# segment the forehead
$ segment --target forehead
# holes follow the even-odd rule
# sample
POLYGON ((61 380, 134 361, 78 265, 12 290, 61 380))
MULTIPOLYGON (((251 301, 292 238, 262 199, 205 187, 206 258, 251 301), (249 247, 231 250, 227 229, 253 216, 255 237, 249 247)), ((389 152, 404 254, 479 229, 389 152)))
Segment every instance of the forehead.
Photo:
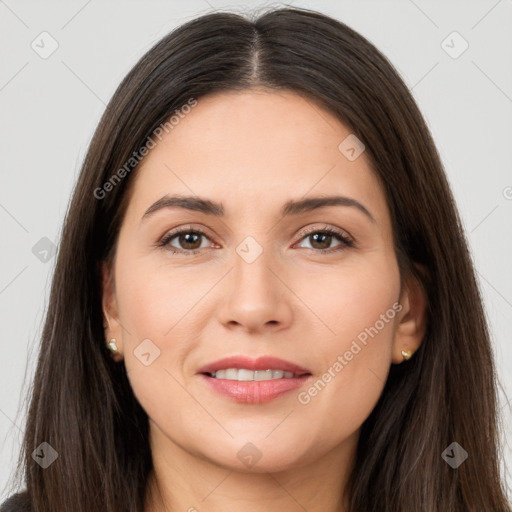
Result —
POLYGON ((371 203, 373 211, 386 210, 384 194, 364 152, 355 160, 349 160, 338 146, 353 132, 347 126, 312 100, 293 92, 251 89, 246 91, 231 91, 212 94, 199 99, 187 114, 182 114, 169 132, 163 134, 162 140, 154 139, 157 144, 143 159, 136 174, 130 208, 139 210, 166 194, 177 193, 200 196, 222 201, 227 210, 241 208, 253 214, 267 207, 276 209, 289 199, 301 198, 307 195, 326 195, 339 194, 371 203))

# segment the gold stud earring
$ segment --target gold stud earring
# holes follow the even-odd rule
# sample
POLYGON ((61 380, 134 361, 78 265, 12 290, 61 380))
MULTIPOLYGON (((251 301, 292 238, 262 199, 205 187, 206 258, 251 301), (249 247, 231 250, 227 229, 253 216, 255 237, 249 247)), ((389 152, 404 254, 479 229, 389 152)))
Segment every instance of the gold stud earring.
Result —
POLYGON ((120 353, 116 344, 116 340, 117 339, 113 338, 108 342, 106 344, 107 348, 110 350, 112 358, 116 361, 116 362, 121 360, 122 359, 122 355, 120 353))
POLYGON ((403 361, 406 361, 410 359, 413 353, 411 350, 401 350, 402 358, 403 356, 403 361))

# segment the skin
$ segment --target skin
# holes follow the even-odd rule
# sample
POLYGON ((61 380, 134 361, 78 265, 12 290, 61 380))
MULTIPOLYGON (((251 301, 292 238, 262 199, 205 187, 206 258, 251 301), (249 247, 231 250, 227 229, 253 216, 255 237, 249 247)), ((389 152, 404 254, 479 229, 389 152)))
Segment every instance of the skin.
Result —
POLYGON ((103 267, 103 302, 107 339, 116 338, 135 395, 149 416, 151 446, 155 468, 148 485, 146 511, 277 511, 342 512, 346 510, 345 483, 352 468, 360 427, 380 397, 391 363, 402 363, 401 349, 417 350, 425 331, 425 295, 417 282, 401 280, 393 245, 391 221, 385 195, 365 153, 350 162, 337 147, 352 132, 330 113, 296 93, 254 89, 242 92, 221 92, 203 98, 147 155, 138 170, 125 217, 122 222, 113 268, 103 267), (274 355, 308 368, 313 375, 305 386, 264 404, 237 404, 206 387, 195 372, 203 365, 223 357, 243 354, 251 356, 274 355), (403 308, 344 366, 306 405, 297 399, 343 355, 364 329, 372 326, 398 301, 403 308), (198 195, 222 203, 226 212, 224 219, 177 208, 161 209, 141 222, 144 212, 164 194, 198 195), (352 206, 331 206, 284 218, 278 213, 286 200, 334 194, 354 198, 365 206, 375 221, 352 206), (168 243, 184 254, 175 254, 156 244, 174 228, 202 228, 208 235, 197 240, 175 237, 168 243), (133 353, 143 339, 151 339, 161 354, 147 367, 133 353), (235 250, 248 235, 255 239, 264 252, 249 264, 235 250), (335 237, 319 242, 312 237, 327 225, 348 234, 356 245, 351 248, 335 237), (251 468, 236 455, 250 441, 262 456, 251 468), (301 236, 302 228, 311 228, 311 233, 301 236), (199 248, 199 254, 190 254, 191 248, 199 248))

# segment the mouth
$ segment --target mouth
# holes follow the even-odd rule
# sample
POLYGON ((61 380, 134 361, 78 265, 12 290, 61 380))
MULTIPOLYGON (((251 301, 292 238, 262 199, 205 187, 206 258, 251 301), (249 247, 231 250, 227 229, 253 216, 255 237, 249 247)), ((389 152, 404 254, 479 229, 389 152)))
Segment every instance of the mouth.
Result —
POLYGON ((218 395, 229 399, 238 403, 257 404, 271 401, 304 385, 312 375, 309 370, 289 361, 269 356, 265 356, 255 359, 242 356, 234 356, 216 361, 200 368, 197 373, 205 384, 218 395))
POLYGON ((310 373, 296 373, 282 370, 281 369, 252 370, 244 368, 228 368, 215 371, 216 372, 209 372, 203 373, 211 378, 222 379, 238 381, 242 382, 247 381, 267 381, 285 378, 287 379, 301 377, 301 376, 310 373))

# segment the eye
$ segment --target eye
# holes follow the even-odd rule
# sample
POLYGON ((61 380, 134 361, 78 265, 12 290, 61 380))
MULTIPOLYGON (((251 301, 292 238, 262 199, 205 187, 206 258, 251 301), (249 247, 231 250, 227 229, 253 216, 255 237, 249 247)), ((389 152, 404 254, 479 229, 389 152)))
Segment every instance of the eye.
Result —
POLYGON ((301 233, 302 237, 301 240, 308 239, 312 241, 310 248, 316 252, 325 253, 333 253, 344 249, 347 247, 354 247, 354 242, 347 234, 340 230, 326 226, 320 230, 317 228, 301 233), (338 239, 340 243, 337 248, 327 248, 333 240, 333 238, 338 239))
POLYGON ((185 227, 174 231, 165 235, 159 243, 159 245, 164 247, 173 253, 177 253, 196 254, 200 252, 200 249, 204 248, 201 243, 201 238, 204 237, 209 239, 204 231, 196 228, 193 229, 185 227), (177 248, 169 243, 174 239, 177 238, 177 242, 182 246, 177 248))
MULTIPOLYGON (((185 227, 173 231, 165 235, 157 245, 168 250, 173 254, 178 253, 190 255, 196 254, 209 245, 204 246, 201 242, 202 237, 210 240, 204 231, 197 228, 185 227), (182 247, 176 247, 170 242, 177 238, 177 243, 182 247)), ((352 239, 344 232, 340 230, 326 226, 321 229, 311 229, 301 233, 301 240, 308 239, 312 241, 310 249, 316 252, 325 253, 333 253, 355 245, 352 239), (331 245, 333 238, 338 240, 340 243, 337 248, 329 248, 325 246, 331 245)))

